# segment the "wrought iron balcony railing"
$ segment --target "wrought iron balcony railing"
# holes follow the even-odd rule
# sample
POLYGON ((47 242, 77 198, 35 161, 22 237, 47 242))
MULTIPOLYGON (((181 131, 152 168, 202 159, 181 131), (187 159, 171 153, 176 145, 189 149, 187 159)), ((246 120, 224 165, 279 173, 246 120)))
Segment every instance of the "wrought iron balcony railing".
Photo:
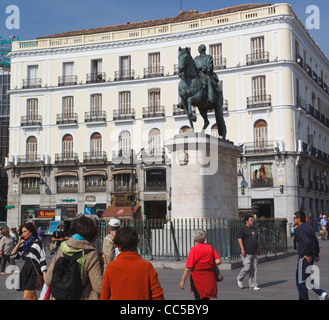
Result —
POLYGON ((85 122, 105 122, 107 117, 106 112, 107 111, 92 111, 90 112, 85 112, 85 122))
POLYGON ((135 77, 135 71, 131 69, 127 70, 123 70, 115 71, 114 81, 131 80, 133 80, 135 77))
POLYGON ((257 50, 249 55, 248 53, 246 57, 247 65, 252 65, 256 64, 265 63, 269 62, 269 52, 267 51, 261 50, 257 50))
POLYGON ((149 118, 160 117, 164 117, 165 115, 165 107, 163 106, 158 106, 154 107, 144 107, 143 110, 143 118, 149 118))
POLYGON ((23 89, 37 88, 41 88, 41 84, 42 82, 41 78, 34 78, 30 79, 23 79, 23 89))
POLYGON ((106 73, 102 72, 100 73, 91 73, 86 75, 86 83, 98 83, 105 82, 106 80, 106 73))
POLYGON ((59 124, 73 124, 78 122, 78 117, 77 113, 64 113, 62 114, 57 114, 57 119, 56 123, 59 124))
POLYGON ((71 75, 67 76, 59 76, 58 79, 58 86, 59 86, 76 85, 78 80, 76 75, 71 75))
POLYGON ((55 164, 75 164, 79 162, 78 155, 77 153, 71 152, 67 152, 65 153, 56 153, 55 156, 55 164))
POLYGON ((83 162, 86 163, 105 163, 107 160, 107 155, 105 151, 94 151, 92 152, 84 152, 83 155, 83 162))
POLYGON ((162 66, 156 66, 154 67, 148 68, 144 68, 144 78, 146 78, 159 77, 164 76, 164 67, 162 66))
POLYGON ((22 116, 21 119, 21 126, 41 126, 42 122, 42 117, 40 115, 37 115, 33 116, 22 116))
POLYGON ((113 113, 113 120, 124 120, 135 119, 135 110, 133 109, 125 111, 119 110, 114 110, 113 113))
POLYGON ((248 109, 255 108, 267 107, 271 106, 271 95, 265 94, 267 95, 263 95, 257 96, 247 97, 247 107, 248 109))

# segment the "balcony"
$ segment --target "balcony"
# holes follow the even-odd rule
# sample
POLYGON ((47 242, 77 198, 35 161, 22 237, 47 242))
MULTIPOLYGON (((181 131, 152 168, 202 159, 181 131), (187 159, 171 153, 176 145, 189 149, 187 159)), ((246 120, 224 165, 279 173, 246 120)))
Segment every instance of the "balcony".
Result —
POLYGON ((213 58, 213 64, 214 70, 219 70, 226 69, 226 58, 221 58, 222 57, 218 58, 213 58))
POLYGON ((24 79, 23 82, 23 89, 42 88, 41 87, 42 80, 39 78, 34 78, 30 79, 24 79))
POLYGON ((158 163, 159 164, 165 163, 166 156, 166 152, 165 148, 150 148, 147 150, 143 151, 141 155, 142 161, 146 164, 158 163))
POLYGON ((296 106, 298 109, 302 109, 306 110, 305 100, 299 96, 297 97, 296 98, 296 106))
POLYGON ((144 107, 143 110, 143 118, 149 118, 164 117, 165 115, 165 107, 163 106, 157 106, 155 107, 144 107))
POLYGON ((106 163, 107 159, 107 155, 105 151, 95 151, 93 152, 84 152, 83 155, 83 162, 86 163, 106 163))
POLYGON ((78 120, 78 116, 77 113, 68 113, 70 114, 63 113, 65 114, 57 114, 57 118, 56 123, 59 124, 77 124, 78 120))
POLYGON ((106 122, 106 120, 107 116, 105 111, 93 111, 91 112, 85 112, 85 122, 106 122))
POLYGON ((245 143, 244 148, 244 153, 247 154, 253 154, 266 153, 270 153, 277 152, 278 150, 278 148, 275 142, 276 141, 258 141, 254 142, 251 142, 245 143))
POLYGON ((135 118, 135 110, 133 109, 125 111, 118 110, 114 110, 113 113, 113 119, 114 121, 121 120, 134 120, 135 118))
POLYGON ((58 79, 58 86, 65 86, 72 85, 76 85, 78 80, 77 81, 77 76, 75 75, 70 75, 68 76, 59 76, 58 79))
POLYGON ((135 71, 131 69, 132 70, 125 70, 115 71, 114 80, 115 81, 132 80, 135 78, 135 71))
POLYGON ((22 116, 21 119, 21 126, 41 126, 42 124, 42 117, 40 115, 37 115, 33 116, 22 116))
POLYGON ((71 152, 67 152, 65 153, 56 153, 55 156, 55 164, 76 164, 79 162, 78 155, 77 153, 71 152))
POLYGON ((262 96, 257 96, 247 97, 247 107, 248 109, 257 108, 270 107, 271 105, 271 95, 260 95, 262 96))
POLYGON ((37 165, 43 163, 43 159, 41 155, 40 154, 32 153, 31 154, 23 155, 19 155, 17 158, 17 165, 33 165, 33 164, 37 165))
POLYGON ((164 67, 162 66, 156 66, 154 67, 148 68, 144 68, 144 78, 147 78, 160 77, 164 76, 164 67))
POLYGON ((310 77, 312 77, 312 72, 313 74, 312 68, 307 64, 306 63, 304 67, 306 72, 307 72, 310 77))
MULTIPOLYGON (((176 116, 186 115, 185 109, 180 107, 180 106, 176 104, 174 105, 173 106, 173 115, 176 116)), ((192 113, 195 114, 196 114, 196 110, 194 106, 192 106, 192 113)))
POLYGON ((102 72, 100 73, 91 73, 86 75, 86 82, 87 84, 94 83, 101 83, 106 81, 106 73, 102 72))
POLYGON ((304 67, 304 61, 302 57, 298 54, 296 54, 296 61, 303 69, 304 67))
POLYGON ((246 55, 246 59, 247 65, 253 65, 258 64, 265 63, 269 62, 269 53, 268 51, 260 50, 256 50, 255 52, 246 55))

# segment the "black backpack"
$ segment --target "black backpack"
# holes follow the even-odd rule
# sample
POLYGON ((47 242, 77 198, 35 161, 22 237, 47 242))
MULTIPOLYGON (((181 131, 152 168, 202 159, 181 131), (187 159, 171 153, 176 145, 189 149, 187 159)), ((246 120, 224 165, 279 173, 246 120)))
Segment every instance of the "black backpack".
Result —
POLYGON ((57 300, 77 300, 81 297, 82 289, 80 267, 77 261, 82 255, 84 251, 85 255, 94 250, 91 249, 87 250, 84 250, 75 254, 72 256, 65 255, 61 257, 55 262, 51 284, 51 292, 53 297, 57 300))

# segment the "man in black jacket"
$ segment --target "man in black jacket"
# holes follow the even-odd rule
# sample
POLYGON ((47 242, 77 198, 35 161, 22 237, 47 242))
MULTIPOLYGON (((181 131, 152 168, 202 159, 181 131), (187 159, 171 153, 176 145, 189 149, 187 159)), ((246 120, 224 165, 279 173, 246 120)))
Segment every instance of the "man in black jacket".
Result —
POLYGON ((306 268, 312 265, 320 260, 319 255, 319 244, 313 228, 310 223, 306 223, 306 217, 305 213, 301 211, 297 211, 294 215, 294 224, 298 225, 295 230, 296 234, 297 246, 298 262, 296 272, 296 282, 300 300, 308 300, 308 289, 312 289, 320 298, 320 300, 326 300, 328 294, 324 290, 317 288, 319 284, 313 283, 311 287, 308 286, 311 282, 306 279, 310 276, 310 271, 306 268))

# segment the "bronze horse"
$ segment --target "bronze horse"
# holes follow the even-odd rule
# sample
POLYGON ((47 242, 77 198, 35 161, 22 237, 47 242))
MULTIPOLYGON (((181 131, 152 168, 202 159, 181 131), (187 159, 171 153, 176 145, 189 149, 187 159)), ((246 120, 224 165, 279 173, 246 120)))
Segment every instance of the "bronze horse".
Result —
POLYGON ((214 93, 214 102, 212 105, 207 98, 207 88, 204 88, 197 68, 188 48, 179 48, 178 63, 178 69, 180 73, 180 81, 178 87, 182 105, 184 108, 189 120, 191 129, 194 130, 193 122, 196 122, 197 118, 192 111, 192 106, 197 106, 204 121, 203 131, 207 128, 209 124, 207 113, 208 109, 214 109, 219 136, 226 140, 226 127, 223 115, 223 95, 220 86, 216 82, 217 87, 214 93))

